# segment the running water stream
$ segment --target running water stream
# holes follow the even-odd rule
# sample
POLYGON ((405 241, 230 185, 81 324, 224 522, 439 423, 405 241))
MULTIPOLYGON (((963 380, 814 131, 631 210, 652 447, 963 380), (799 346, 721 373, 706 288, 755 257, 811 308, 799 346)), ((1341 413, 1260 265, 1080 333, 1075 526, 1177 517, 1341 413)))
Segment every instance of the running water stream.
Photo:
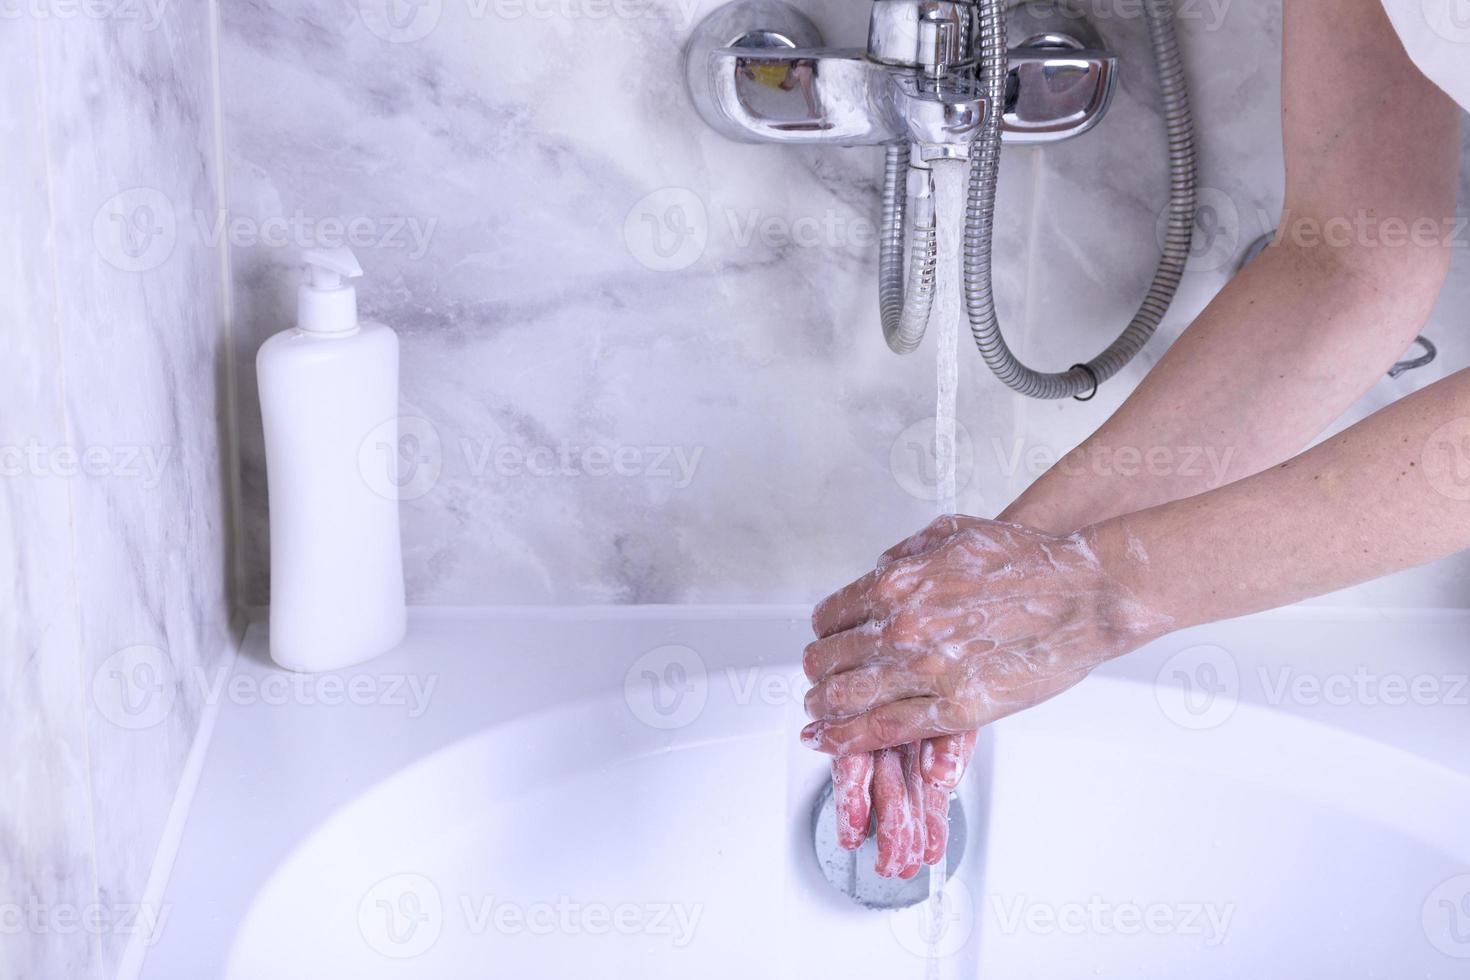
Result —
POLYGON ((962 310, 960 272, 963 220, 968 171, 966 160, 944 160, 934 161, 937 256, 935 300, 931 316, 937 343, 937 393, 935 423, 935 450, 937 485, 937 506, 941 515, 954 513, 957 508, 957 479, 956 405, 958 382, 958 342, 962 310))
MULTIPOLYGON (((937 256, 935 302, 930 316, 937 343, 937 394, 935 420, 935 449, 937 505, 940 515, 957 513, 957 430, 958 348, 961 318, 963 314, 960 269, 962 246, 962 228, 967 187, 968 160, 935 160, 934 165, 937 256)), ((947 856, 929 868, 929 899, 920 916, 927 948, 926 973, 929 980, 939 980, 941 974, 940 943, 946 922, 945 889, 947 873, 947 856)))

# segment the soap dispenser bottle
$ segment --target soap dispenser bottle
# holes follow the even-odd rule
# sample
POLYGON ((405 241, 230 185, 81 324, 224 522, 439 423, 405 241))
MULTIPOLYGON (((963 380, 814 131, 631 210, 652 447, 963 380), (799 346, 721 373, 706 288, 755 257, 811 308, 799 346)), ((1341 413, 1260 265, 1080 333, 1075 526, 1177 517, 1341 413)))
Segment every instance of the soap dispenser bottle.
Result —
POLYGON ((405 633, 406 615, 396 481, 399 353, 397 335, 385 324, 358 320, 356 290, 350 281, 363 273, 349 248, 307 251, 308 279, 298 287, 297 326, 271 336, 260 348, 256 362, 264 434, 269 505, 271 599, 269 621, 270 656, 278 665, 297 671, 330 671, 367 660, 397 645, 405 633))

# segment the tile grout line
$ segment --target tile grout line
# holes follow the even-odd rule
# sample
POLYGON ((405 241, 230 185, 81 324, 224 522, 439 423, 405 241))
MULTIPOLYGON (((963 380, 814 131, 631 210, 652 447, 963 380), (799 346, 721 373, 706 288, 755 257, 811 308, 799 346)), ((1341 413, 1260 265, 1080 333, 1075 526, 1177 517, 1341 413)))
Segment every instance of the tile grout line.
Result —
MULTIPOLYGON (((224 367, 226 445, 222 454, 226 457, 228 523, 229 581, 227 585, 228 601, 233 612, 241 609, 245 598, 244 537, 243 520, 238 378, 234 340, 235 302, 229 237, 225 236, 218 243, 218 264, 221 310, 219 321, 224 367)), ((222 67, 222 38, 218 0, 209 0, 209 40, 211 52, 211 80, 215 173, 214 186, 216 209, 227 218, 228 206, 228 182, 225 148, 222 67)))
POLYGON ((114 980, 137 980, 142 974, 148 951, 161 940, 169 917, 169 907, 163 900, 180 851, 190 811, 197 793, 221 708, 223 698, 215 696, 233 677, 243 643, 243 631, 238 640, 231 630, 223 669, 205 702, 156 847, 139 906, 141 928, 133 932, 121 958, 114 980))
MULTIPOLYGON (((224 681, 233 675, 243 642, 246 613, 241 605, 243 584, 241 489, 239 462, 238 396, 233 339, 234 295, 228 238, 219 241, 217 267, 220 293, 219 340, 223 347, 223 379, 225 406, 225 444, 221 454, 225 461, 227 521, 224 529, 229 555, 225 587, 228 616, 224 681)), ((134 932, 122 956, 115 980, 133 980, 142 974, 148 950, 160 939, 169 914, 163 900, 180 849, 190 809, 196 795, 220 710, 219 699, 206 699, 152 860, 142 899, 141 909, 155 913, 150 930, 134 932)), ((224 215, 227 208, 222 99, 221 41, 218 0, 208 0, 208 25, 213 152, 215 167, 213 187, 217 212, 224 215)))

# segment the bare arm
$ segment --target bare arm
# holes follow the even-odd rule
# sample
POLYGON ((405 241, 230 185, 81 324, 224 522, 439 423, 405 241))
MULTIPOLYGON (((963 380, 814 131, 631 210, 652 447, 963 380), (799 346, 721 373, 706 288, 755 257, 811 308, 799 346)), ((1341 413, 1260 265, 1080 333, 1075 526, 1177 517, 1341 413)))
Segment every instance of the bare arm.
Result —
POLYGON ((1124 447, 1140 451, 1204 449, 1226 464, 1223 482, 1231 482, 1280 462, 1299 451, 1367 390, 1408 347, 1430 313, 1449 264, 1447 221, 1454 216, 1459 112, 1453 101, 1419 73, 1405 54, 1378 0, 1292 0, 1284 9, 1283 101, 1286 189, 1281 238, 1228 284, 1119 409, 1069 458, 1044 475, 1001 516, 1058 533, 1210 489, 1214 473, 1204 468, 1161 475, 1123 475, 1086 462, 1089 455, 1103 459, 1124 447))
POLYGON ((1148 559, 1132 563, 1127 585, 1175 628, 1251 613, 1353 585, 1470 548, 1470 371, 1463 371, 1398 402, 1295 459, 1239 483, 1202 495, 1106 522, 1097 529, 1111 548, 1135 545, 1148 559))
POLYGON ((1470 548, 1470 371, 1464 371, 1404 399, 1289 462, 1215 491, 1102 522, 1065 538, 1012 524, 976 520, 933 528, 938 540, 917 540, 889 565, 846 588, 819 606, 818 619, 827 636, 808 660, 816 682, 807 704, 815 720, 802 734, 811 747, 841 755, 972 729, 1045 700, 1080 681, 1096 665, 1179 628, 1263 610, 1358 583, 1470 548))
MULTIPOLYGON (((1057 534, 1209 490, 1214 471, 1131 476, 1086 464, 1088 455, 1105 458, 1120 449, 1209 450, 1228 464, 1219 476, 1227 483, 1260 471, 1296 453, 1372 385, 1408 346, 1429 314, 1450 258, 1442 222, 1453 214, 1458 140, 1456 107, 1409 62, 1377 0, 1290 0, 1284 11, 1283 122, 1287 170, 1283 242, 1265 252, 1225 288, 1171 349, 1117 413, 1067 459, 1037 481, 1001 517, 1057 534), (1405 241, 1388 233, 1398 226, 1422 230, 1405 241)), ((844 843, 855 848, 866 835, 870 799, 879 812, 880 863, 894 852, 899 809, 901 780, 875 778, 875 759, 862 753, 834 761, 834 782, 844 843)), ((807 651, 807 671, 816 682, 879 653, 876 618, 854 623, 829 600, 813 621, 819 638, 807 651)), ((928 789, 957 783, 974 745, 974 732, 929 741, 918 756, 928 789)), ((989 524, 960 518, 934 527, 891 550, 885 560, 917 559, 921 552, 939 548, 963 527, 989 524)), ((1049 676, 1011 702, 1015 710, 1078 681, 1087 671, 1080 667, 1049 676)), ((908 808, 938 816, 926 862, 943 856, 943 792, 935 805, 908 808)), ((808 700, 815 717, 833 711, 824 681, 808 700)), ((917 614, 883 628, 920 638, 917 614)))

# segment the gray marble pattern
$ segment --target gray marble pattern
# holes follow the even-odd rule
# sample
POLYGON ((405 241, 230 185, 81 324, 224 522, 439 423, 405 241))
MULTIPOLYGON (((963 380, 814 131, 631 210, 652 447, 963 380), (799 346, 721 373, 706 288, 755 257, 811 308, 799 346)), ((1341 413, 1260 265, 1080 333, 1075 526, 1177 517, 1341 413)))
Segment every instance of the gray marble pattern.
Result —
MULTIPOLYGON (((403 339, 403 414, 426 420, 441 470, 431 490, 405 503, 404 532, 410 601, 427 604, 762 601, 813 595, 836 575, 869 563, 887 538, 928 518, 933 502, 909 494, 890 471, 890 452, 901 433, 933 415, 933 355, 898 360, 884 348, 877 327, 873 214, 880 160, 877 150, 818 151, 731 145, 696 120, 678 79, 686 13, 651 3, 639 18, 472 18, 464 4, 445 4, 437 28, 419 40, 391 43, 329 3, 240 6, 225 11, 226 107, 232 212, 264 225, 271 218, 361 218, 387 238, 398 219, 433 231, 423 255, 406 239, 363 249, 365 311, 397 327, 403 339), (650 193, 661 216, 686 203, 704 246, 665 264, 634 209, 650 193), (587 446, 623 454, 625 474, 605 474, 587 446), (545 53, 543 57, 494 56, 501 44, 545 53)), ((267 537, 263 466, 251 359, 261 340, 291 322, 296 259, 290 247, 235 245, 246 537, 250 602, 265 601, 267 537)), ((1012 400, 976 383, 969 411, 1009 434, 1012 400)), ((833 38, 861 33, 861 11, 832 5, 824 21, 833 38)))
MULTIPOLYGON (((0 564, 0 586, 7 601, 0 602, 0 751, 5 759, 5 791, 0 793, 0 903, 8 909, 62 905, 94 892, 86 707, 78 679, 82 671, 77 596, 73 576, 70 512, 66 488, 42 472, 28 472, 9 459, 0 483, 0 549, 9 559, 0 564)), ((65 421, 58 377, 61 361, 60 339, 55 330, 56 304, 50 281, 55 260, 48 239, 53 219, 48 200, 41 103, 38 97, 39 52, 33 31, 0 31, 0 120, 8 137, 0 141, 0 212, 8 216, 10 233, 0 237, 0 319, 6 324, 5 356, 0 357, 0 384, 7 393, 4 413, 0 413, 0 443, 21 448, 30 441, 51 446, 65 440, 65 421)), ((99 963, 96 945, 84 937, 27 929, 0 944, 0 972, 14 976, 98 976, 99 963)))
MULTIPOLYGON (((403 334, 403 414, 413 420, 413 454, 433 471, 404 509, 407 579, 413 603, 754 602, 818 597, 931 515, 917 448, 932 410, 933 344, 908 360, 891 356, 880 339, 875 308, 876 151, 736 145, 711 134, 692 112, 679 77, 681 43, 713 0, 642 0, 616 5, 450 0, 419 5, 265 0, 225 6, 223 54, 230 209, 246 233, 235 237, 247 601, 268 601, 268 524, 252 356, 265 337, 291 323, 296 244, 337 221, 360 223, 366 310, 403 334), (625 454, 627 476, 612 472, 586 449, 625 454), (692 472, 654 464, 659 452, 682 452, 692 472), (274 223, 292 229, 266 243, 248 234, 274 223)), ((1116 104, 1100 128, 1066 145, 1005 151, 995 265, 1002 320, 1011 343, 1036 365, 1057 370, 1097 352, 1133 314, 1152 273, 1166 174, 1154 74, 1136 4, 1087 3, 1107 45, 1124 57, 1116 104)), ((1279 2, 1184 3, 1180 19, 1201 138, 1202 209, 1194 262, 1159 339, 1093 403, 1029 403, 1008 396, 967 350, 960 417, 971 442, 961 509, 991 514, 1037 473, 1015 462, 1018 447, 1054 458, 1098 424, 1233 272, 1237 259, 1280 209, 1279 2)), ((1456 562, 1372 587, 1363 594, 1414 604, 1463 604, 1468 562, 1456 562)), ((832 43, 862 43, 867 12, 863 4, 802 4, 832 43)), ((1464 363, 1454 298, 1467 289, 1463 253, 1433 332, 1449 365, 1464 363)), ((1364 410, 1432 379, 1429 370, 1378 387, 1364 410)))
POLYGON ((16 560, 6 563, 6 602, 0 604, 1 747, 8 762, 0 820, 0 901, 24 909, 26 926, 0 943, 0 975, 23 977, 115 977, 138 936, 140 905, 207 694, 199 678, 225 662, 230 648, 227 554, 224 352, 219 253, 193 232, 192 214, 214 211, 214 95, 209 7, 182 5, 69 6, 8 20, 0 33, 5 213, 19 223, 3 241, 7 354, 0 362, 7 399, 0 432, 6 469, 0 481, 0 537, 16 560))

